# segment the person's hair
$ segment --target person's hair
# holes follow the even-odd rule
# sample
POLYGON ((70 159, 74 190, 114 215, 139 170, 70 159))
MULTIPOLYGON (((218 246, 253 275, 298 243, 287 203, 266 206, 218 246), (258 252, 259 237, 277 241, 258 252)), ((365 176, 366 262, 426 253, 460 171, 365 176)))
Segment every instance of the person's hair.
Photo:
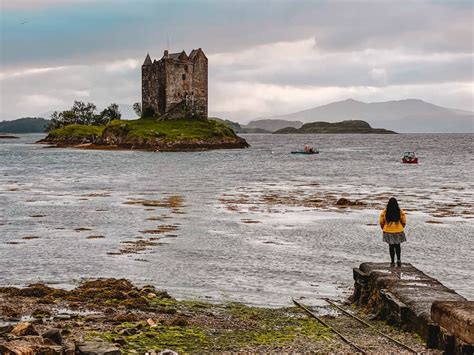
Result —
POLYGON ((386 207, 386 220, 388 223, 401 221, 400 220, 400 208, 399 208, 397 200, 393 197, 389 199, 389 200, 386 207))

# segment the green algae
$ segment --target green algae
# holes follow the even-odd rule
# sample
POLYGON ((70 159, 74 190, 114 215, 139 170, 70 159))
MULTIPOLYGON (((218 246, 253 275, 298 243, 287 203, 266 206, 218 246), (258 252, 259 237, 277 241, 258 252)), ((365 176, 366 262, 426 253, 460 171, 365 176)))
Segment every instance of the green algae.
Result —
POLYGON ((149 304, 159 312, 163 309, 174 309, 177 313, 173 315, 168 314, 156 320, 156 326, 150 326, 146 321, 132 322, 123 322, 112 331, 91 334, 111 342, 121 344, 121 348, 124 353, 134 350, 161 350, 169 348, 182 353, 201 351, 233 351, 242 349, 255 348, 269 350, 289 346, 298 341, 310 345, 322 342, 326 343, 333 337, 329 330, 304 314, 297 308, 284 308, 274 309, 251 307, 236 303, 231 303, 223 305, 216 305, 199 301, 178 301, 171 299, 152 299, 149 304))

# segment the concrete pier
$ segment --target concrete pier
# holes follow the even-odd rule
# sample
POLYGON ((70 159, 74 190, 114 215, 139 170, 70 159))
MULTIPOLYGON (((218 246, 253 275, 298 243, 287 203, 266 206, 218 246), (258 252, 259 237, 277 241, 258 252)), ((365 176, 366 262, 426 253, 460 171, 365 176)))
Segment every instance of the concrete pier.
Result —
POLYGON ((474 319, 474 301, 468 301, 453 290, 448 288, 435 279, 425 274, 410 264, 405 264, 401 267, 390 267, 390 263, 362 263, 359 268, 353 270, 355 285, 352 301, 361 306, 365 306, 379 318, 417 333, 425 340, 429 348, 443 349, 447 354, 472 354, 474 347, 473 337, 474 319))

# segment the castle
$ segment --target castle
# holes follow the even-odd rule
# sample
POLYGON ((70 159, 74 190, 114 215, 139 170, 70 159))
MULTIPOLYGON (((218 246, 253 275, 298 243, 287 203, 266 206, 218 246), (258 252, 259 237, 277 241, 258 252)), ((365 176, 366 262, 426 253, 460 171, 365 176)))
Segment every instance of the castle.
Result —
POLYGON ((188 56, 184 50, 179 53, 169 53, 165 49, 163 57, 159 60, 152 61, 148 53, 142 67, 142 111, 144 115, 151 115, 158 116, 163 119, 176 119, 186 117, 207 117, 208 113, 208 60, 201 48, 197 49, 193 49, 188 56))

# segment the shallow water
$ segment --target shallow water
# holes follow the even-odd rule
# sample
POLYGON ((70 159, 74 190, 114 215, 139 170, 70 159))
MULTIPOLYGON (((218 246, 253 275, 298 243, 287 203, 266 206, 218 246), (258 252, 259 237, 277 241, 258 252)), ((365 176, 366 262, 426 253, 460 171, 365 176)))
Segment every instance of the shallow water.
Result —
POLYGON ((365 261, 387 261, 389 248, 382 242, 377 215, 389 195, 395 195, 408 214, 407 241, 402 247, 402 258, 470 299, 474 299, 474 280, 472 276, 472 261, 474 226, 473 135, 289 135, 282 136, 253 134, 244 136, 251 145, 251 149, 185 153, 155 153, 124 151, 91 151, 68 149, 49 149, 30 143, 40 139, 42 135, 21 135, 21 140, 0 140, 0 284, 20 285, 40 281, 69 287, 83 278, 112 276, 128 278, 140 284, 149 283, 167 290, 177 298, 203 298, 215 301, 237 300, 250 304, 279 306, 291 304, 291 297, 305 297, 305 302, 316 304, 320 298, 345 296, 352 285, 352 268, 365 261), (170 196, 183 196, 183 208, 158 207, 124 203, 132 199, 160 200, 170 196), (144 240, 151 236, 158 245, 150 246, 137 254, 116 255, 126 241, 144 240), (340 197, 365 201, 367 206, 347 209, 336 209, 332 200, 340 197), (310 156, 296 156, 288 153, 308 142, 315 145, 322 154, 310 156), (404 150, 416 150, 422 163, 416 165, 404 165, 399 162, 404 150), (298 199, 313 197, 328 201, 325 206, 316 207, 303 203, 298 199), (163 225, 174 225, 178 230, 159 234, 145 234, 144 230, 154 230, 163 225), (265 198, 271 195, 289 197, 267 205, 265 198), (90 236, 104 236, 99 239, 86 239, 90 236))

